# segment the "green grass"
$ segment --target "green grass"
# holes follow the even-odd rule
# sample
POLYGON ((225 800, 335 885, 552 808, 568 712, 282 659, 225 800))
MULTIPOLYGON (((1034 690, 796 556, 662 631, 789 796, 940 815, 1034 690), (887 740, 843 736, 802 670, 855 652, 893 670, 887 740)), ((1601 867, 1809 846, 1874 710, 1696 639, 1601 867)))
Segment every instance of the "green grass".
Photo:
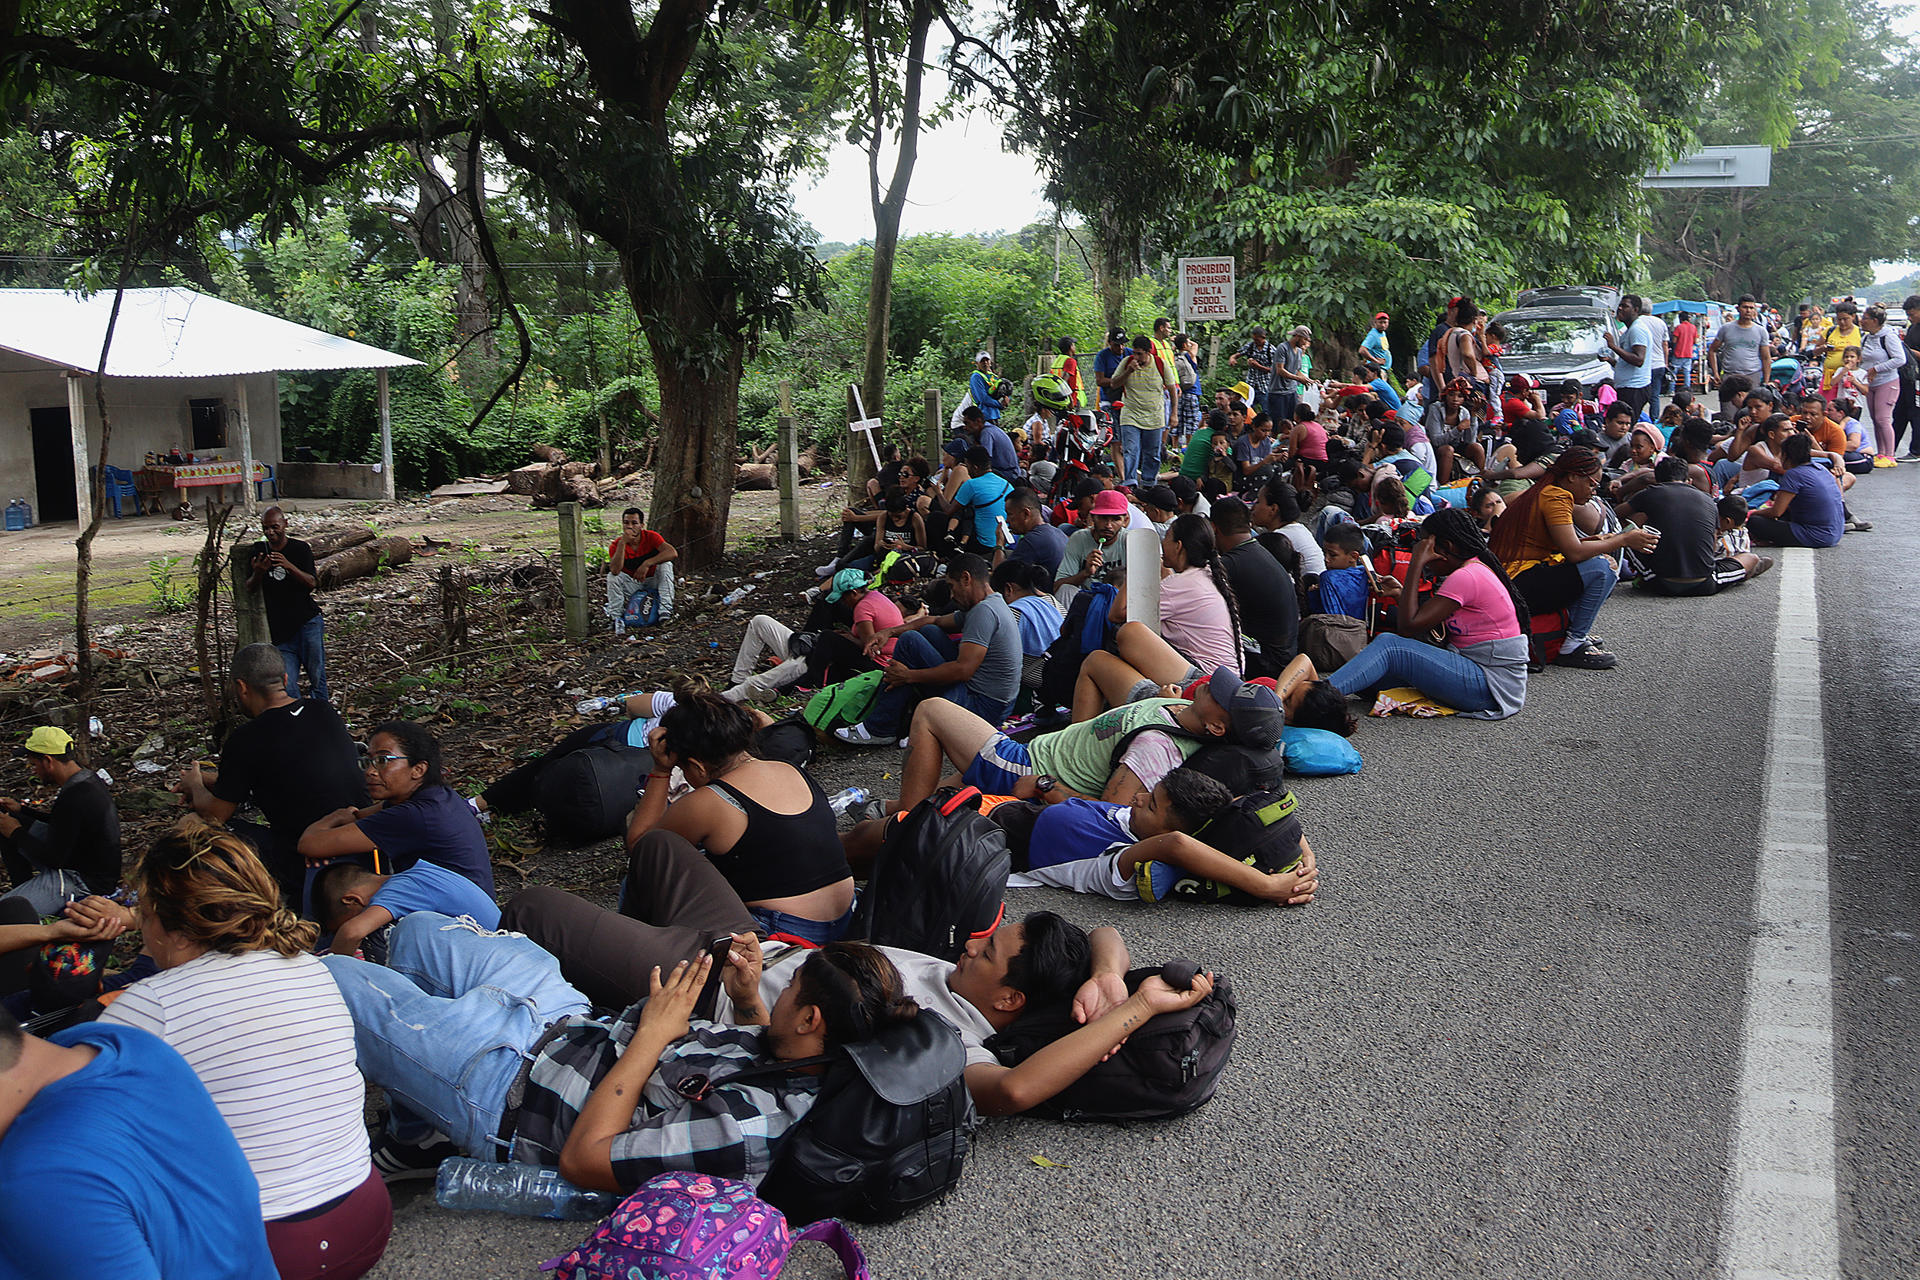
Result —
MULTIPOLYGON (((67 568, 60 570, 43 569, 7 575, 8 590, 0 598, 0 618, 72 618, 75 599, 73 570, 67 568)), ((141 577, 129 579, 96 576, 91 584, 90 599, 95 608, 145 604, 154 589, 145 576, 143 564, 141 577)))

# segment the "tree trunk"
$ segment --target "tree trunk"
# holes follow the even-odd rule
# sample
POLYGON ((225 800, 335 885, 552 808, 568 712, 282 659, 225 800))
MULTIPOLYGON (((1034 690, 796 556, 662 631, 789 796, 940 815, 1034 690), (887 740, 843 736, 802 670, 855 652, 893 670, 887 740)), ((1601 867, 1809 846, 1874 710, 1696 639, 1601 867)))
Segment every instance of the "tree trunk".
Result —
POLYGON ((657 372, 660 395, 660 425, 655 433, 654 486, 649 522, 678 550, 681 567, 698 570, 722 557, 735 475, 739 388, 747 346, 732 315, 734 298, 715 299, 706 292, 709 284, 697 275, 697 265, 688 264, 685 275, 650 291, 635 284, 636 273, 626 270, 631 299, 638 315, 660 317, 645 330, 657 372), (719 352, 718 363, 701 362, 700 354, 719 352))
MULTIPOLYGON (((1100 287, 1105 325, 1109 331, 1121 326, 1128 289, 1137 264, 1137 246, 1103 209, 1093 230, 1100 246, 1102 261, 1100 287)), ((1104 333, 1101 337, 1104 346, 1104 333)))

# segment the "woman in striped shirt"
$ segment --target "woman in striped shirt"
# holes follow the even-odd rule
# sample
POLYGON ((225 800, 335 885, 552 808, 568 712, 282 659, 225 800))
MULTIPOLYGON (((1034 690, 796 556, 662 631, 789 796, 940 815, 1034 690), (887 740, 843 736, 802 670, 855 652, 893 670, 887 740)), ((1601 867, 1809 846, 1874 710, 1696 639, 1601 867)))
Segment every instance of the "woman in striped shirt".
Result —
POLYGON ((259 1183, 268 1241, 282 1280, 320 1276, 348 1280, 370 1271, 385 1251, 393 1210, 385 1185, 373 1169, 363 1114, 366 1087, 356 1067, 352 1020, 337 986, 313 951, 317 929, 285 909, 275 882, 249 846, 236 837, 191 817, 153 844, 130 878, 139 895, 138 921, 146 950, 161 971, 123 990, 100 1020, 138 1027, 161 1037, 191 1065, 235 1135, 259 1183))

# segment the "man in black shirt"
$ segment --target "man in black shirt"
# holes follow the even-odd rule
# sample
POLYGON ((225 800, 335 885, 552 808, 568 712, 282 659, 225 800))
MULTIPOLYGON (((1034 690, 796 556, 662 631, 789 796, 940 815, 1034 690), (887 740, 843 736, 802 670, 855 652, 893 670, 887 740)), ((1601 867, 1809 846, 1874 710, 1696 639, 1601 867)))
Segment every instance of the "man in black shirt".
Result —
POLYGON ((233 730, 224 743, 217 777, 207 781, 197 762, 184 770, 175 788, 194 811, 211 822, 222 823, 254 844, 294 910, 304 901, 307 865, 297 850, 300 837, 311 824, 337 809, 367 806, 368 794, 356 743, 335 709, 319 698, 298 700, 289 696, 280 654, 273 645, 256 644, 244 647, 235 655, 233 673, 237 697, 250 719, 233 730), (266 825, 232 819, 240 803, 249 801, 263 813, 266 825))
POLYGON ((1258 653, 1248 646, 1245 675, 1277 677, 1297 653, 1299 614, 1293 579, 1270 552, 1253 538, 1247 506, 1237 498, 1223 497, 1212 504, 1210 514, 1217 546, 1237 602, 1243 634, 1258 645, 1258 653))
POLYGON ((323 615, 312 597, 316 585, 315 561, 308 543, 289 537, 286 516, 276 505, 264 511, 261 524, 266 539, 253 545, 249 561, 248 589, 262 593, 271 641, 283 657, 288 691, 297 693, 301 668, 307 672, 309 696, 326 702, 330 697, 325 678, 323 615))
POLYGON ((1715 499, 1691 483, 1687 461, 1672 456, 1660 460, 1655 469, 1655 483, 1635 494, 1618 509, 1661 535, 1653 549, 1637 553, 1649 571, 1639 582, 1644 589, 1667 596, 1705 596, 1765 571, 1773 562, 1748 552, 1723 556, 1719 537, 1721 514, 1715 499))
POLYGON ((87 892, 109 894, 120 884, 121 868, 120 827, 116 807, 106 784, 72 758, 72 737, 59 727, 39 726, 28 736, 23 751, 37 780, 58 790, 50 807, 43 810, 9 797, 0 797, 0 855, 15 888, 8 896, 24 898, 42 916, 57 914, 65 902, 87 892))

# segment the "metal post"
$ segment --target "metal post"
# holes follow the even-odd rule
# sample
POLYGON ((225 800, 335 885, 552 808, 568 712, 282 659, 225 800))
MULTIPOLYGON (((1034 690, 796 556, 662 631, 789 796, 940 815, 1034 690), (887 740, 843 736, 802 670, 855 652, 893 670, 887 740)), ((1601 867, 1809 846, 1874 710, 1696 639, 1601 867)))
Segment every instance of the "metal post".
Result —
POLYGON ((84 375, 69 373, 67 377, 67 392, 74 463, 78 524, 83 530, 90 524, 92 517, 92 475, 86 424, 86 398, 82 389, 81 379, 84 375))
POLYGON ((1213 376, 1218 373, 1220 338, 1219 332, 1216 330, 1210 337, 1209 344, 1208 367, 1208 376, 1213 376))
POLYGON ((252 569, 244 553, 253 544, 241 542, 234 544, 229 554, 229 568, 233 614, 236 631, 236 648, 256 643, 270 643, 271 639, 265 612, 263 595, 257 590, 249 589, 247 583, 252 569))
POLYGON ((782 540, 793 541, 799 538, 799 523, 797 426, 792 415, 791 381, 781 380, 778 384, 780 412, 777 422, 777 446, 775 475, 779 496, 779 514, 782 540))
POLYGON ((249 518, 255 514, 257 502, 257 488, 253 481, 254 458, 248 399, 245 376, 235 378, 235 399, 241 440, 242 462, 242 487, 244 495, 244 505, 249 518))
POLYGON ((565 610, 565 633, 568 640, 576 643, 586 641, 590 620, 590 603, 587 593, 587 578, 583 521, 579 502, 563 502, 558 505, 561 577, 565 610))
POLYGON ((394 501, 396 494, 393 462, 392 431, 388 370, 383 368, 376 371, 377 395, 381 445, 381 463, 383 496, 388 501, 394 501))
POLYGON ((940 390, 936 387, 927 389, 924 393, 924 407, 925 457, 931 465, 937 467, 941 458, 945 424, 940 390))

